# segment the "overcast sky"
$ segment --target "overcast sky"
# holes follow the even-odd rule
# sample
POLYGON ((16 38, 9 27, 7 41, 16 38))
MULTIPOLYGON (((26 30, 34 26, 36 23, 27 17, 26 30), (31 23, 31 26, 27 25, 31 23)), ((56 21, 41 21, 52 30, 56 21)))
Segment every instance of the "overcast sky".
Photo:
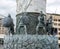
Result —
MULTIPOLYGON (((16 12, 16 0, 0 0, 0 14, 4 15, 5 16, 6 16, 10 13, 13 19, 15 20, 16 12)), ((46 11, 48 13, 60 13, 60 0, 47 0, 47 4, 46 11)))
POLYGON ((46 11, 48 13, 55 13, 60 14, 60 0, 47 0, 47 4, 46 11))

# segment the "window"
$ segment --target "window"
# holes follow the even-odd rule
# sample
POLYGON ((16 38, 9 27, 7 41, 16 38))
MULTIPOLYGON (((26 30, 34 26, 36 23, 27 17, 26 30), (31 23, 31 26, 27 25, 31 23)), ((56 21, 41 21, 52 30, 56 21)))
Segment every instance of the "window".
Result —
POLYGON ((54 19, 54 21, 57 21, 57 19, 54 19))
POLYGON ((59 29, 60 31, 60 28, 59 29))
POLYGON ((0 18, 0 20, 1 20, 1 19, 0 18))
POLYGON ((57 23, 54 23, 54 25, 57 25, 57 23))
POLYGON ((59 34, 60 36, 60 31, 59 34))
POLYGON ((4 30, 1 30, 1 34, 4 34, 4 30))
POLYGON ((60 36, 59 39, 60 41, 60 36))
POLYGON ((59 47, 60 49, 60 45, 59 43, 59 47))
POLYGON ((60 22, 60 18, 58 21, 60 22))
POLYGON ((2 27, 2 30, 4 30, 4 27, 2 27))
POLYGON ((60 27, 60 24, 58 24, 59 25, 60 27))

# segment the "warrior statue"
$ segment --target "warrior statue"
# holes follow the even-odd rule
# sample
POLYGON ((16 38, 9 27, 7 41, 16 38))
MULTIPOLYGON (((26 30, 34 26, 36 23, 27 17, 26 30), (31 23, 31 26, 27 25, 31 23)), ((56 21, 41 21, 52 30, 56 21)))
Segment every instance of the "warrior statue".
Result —
POLYGON ((7 28, 9 30, 7 30, 10 36, 10 32, 13 36, 14 32, 14 26, 13 19, 12 19, 10 14, 9 13, 8 17, 5 17, 2 22, 3 26, 7 28))
POLYGON ((45 27, 44 16, 45 16, 41 10, 40 16, 39 14, 38 18, 39 22, 36 28, 36 33, 40 34, 44 34, 43 31, 44 33, 45 27))
POLYGON ((23 14, 20 19, 19 28, 18 26, 19 32, 19 34, 27 34, 27 30, 26 25, 30 24, 29 23, 29 20, 27 16, 25 15, 28 13, 23 13, 23 14))
POLYGON ((52 34, 52 16, 49 16, 51 17, 47 20, 46 27, 46 31, 49 33, 47 34, 52 34))

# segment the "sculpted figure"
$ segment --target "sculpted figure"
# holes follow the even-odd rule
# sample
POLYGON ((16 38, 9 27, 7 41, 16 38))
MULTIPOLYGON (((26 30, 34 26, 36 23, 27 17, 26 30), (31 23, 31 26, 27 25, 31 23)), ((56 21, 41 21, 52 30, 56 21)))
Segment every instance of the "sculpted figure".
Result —
POLYGON ((47 34, 52 34, 52 16, 49 16, 51 17, 47 20, 46 27, 46 31, 49 33, 47 34))
POLYGON ((30 24, 29 23, 29 20, 27 16, 26 17, 26 13, 25 13, 21 16, 20 20, 19 29, 20 34, 27 34, 27 30, 26 25, 30 24))
POLYGON ((12 19, 10 14, 9 13, 8 17, 5 17, 2 22, 3 26, 7 28, 8 28, 8 33, 11 34, 9 33, 14 34, 14 26, 13 19, 12 19))
POLYGON ((40 34, 44 34, 43 33, 45 29, 45 27, 44 16, 43 12, 41 10, 39 17, 38 15, 38 20, 39 22, 36 28, 36 33, 40 34))

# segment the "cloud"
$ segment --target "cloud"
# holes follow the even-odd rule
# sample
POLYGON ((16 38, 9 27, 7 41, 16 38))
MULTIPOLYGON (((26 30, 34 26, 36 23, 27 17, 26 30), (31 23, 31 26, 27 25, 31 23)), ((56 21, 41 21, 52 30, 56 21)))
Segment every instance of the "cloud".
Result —
POLYGON ((16 1, 10 0, 0 0, 0 10, 6 12, 10 12, 12 9, 13 7, 15 10, 16 6, 16 1))
POLYGON ((10 8, 14 7, 16 3, 11 0, 0 0, 0 7, 6 8, 10 8))
POLYGON ((49 4, 56 2, 55 1, 57 0, 51 0, 53 1, 49 0, 46 0, 48 5, 49 4))
POLYGON ((48 13, 56 13, 60 14, 60 0, 54 0, 50 1, 52 0, 47 0, 47 4, 46 11, 48 13))

